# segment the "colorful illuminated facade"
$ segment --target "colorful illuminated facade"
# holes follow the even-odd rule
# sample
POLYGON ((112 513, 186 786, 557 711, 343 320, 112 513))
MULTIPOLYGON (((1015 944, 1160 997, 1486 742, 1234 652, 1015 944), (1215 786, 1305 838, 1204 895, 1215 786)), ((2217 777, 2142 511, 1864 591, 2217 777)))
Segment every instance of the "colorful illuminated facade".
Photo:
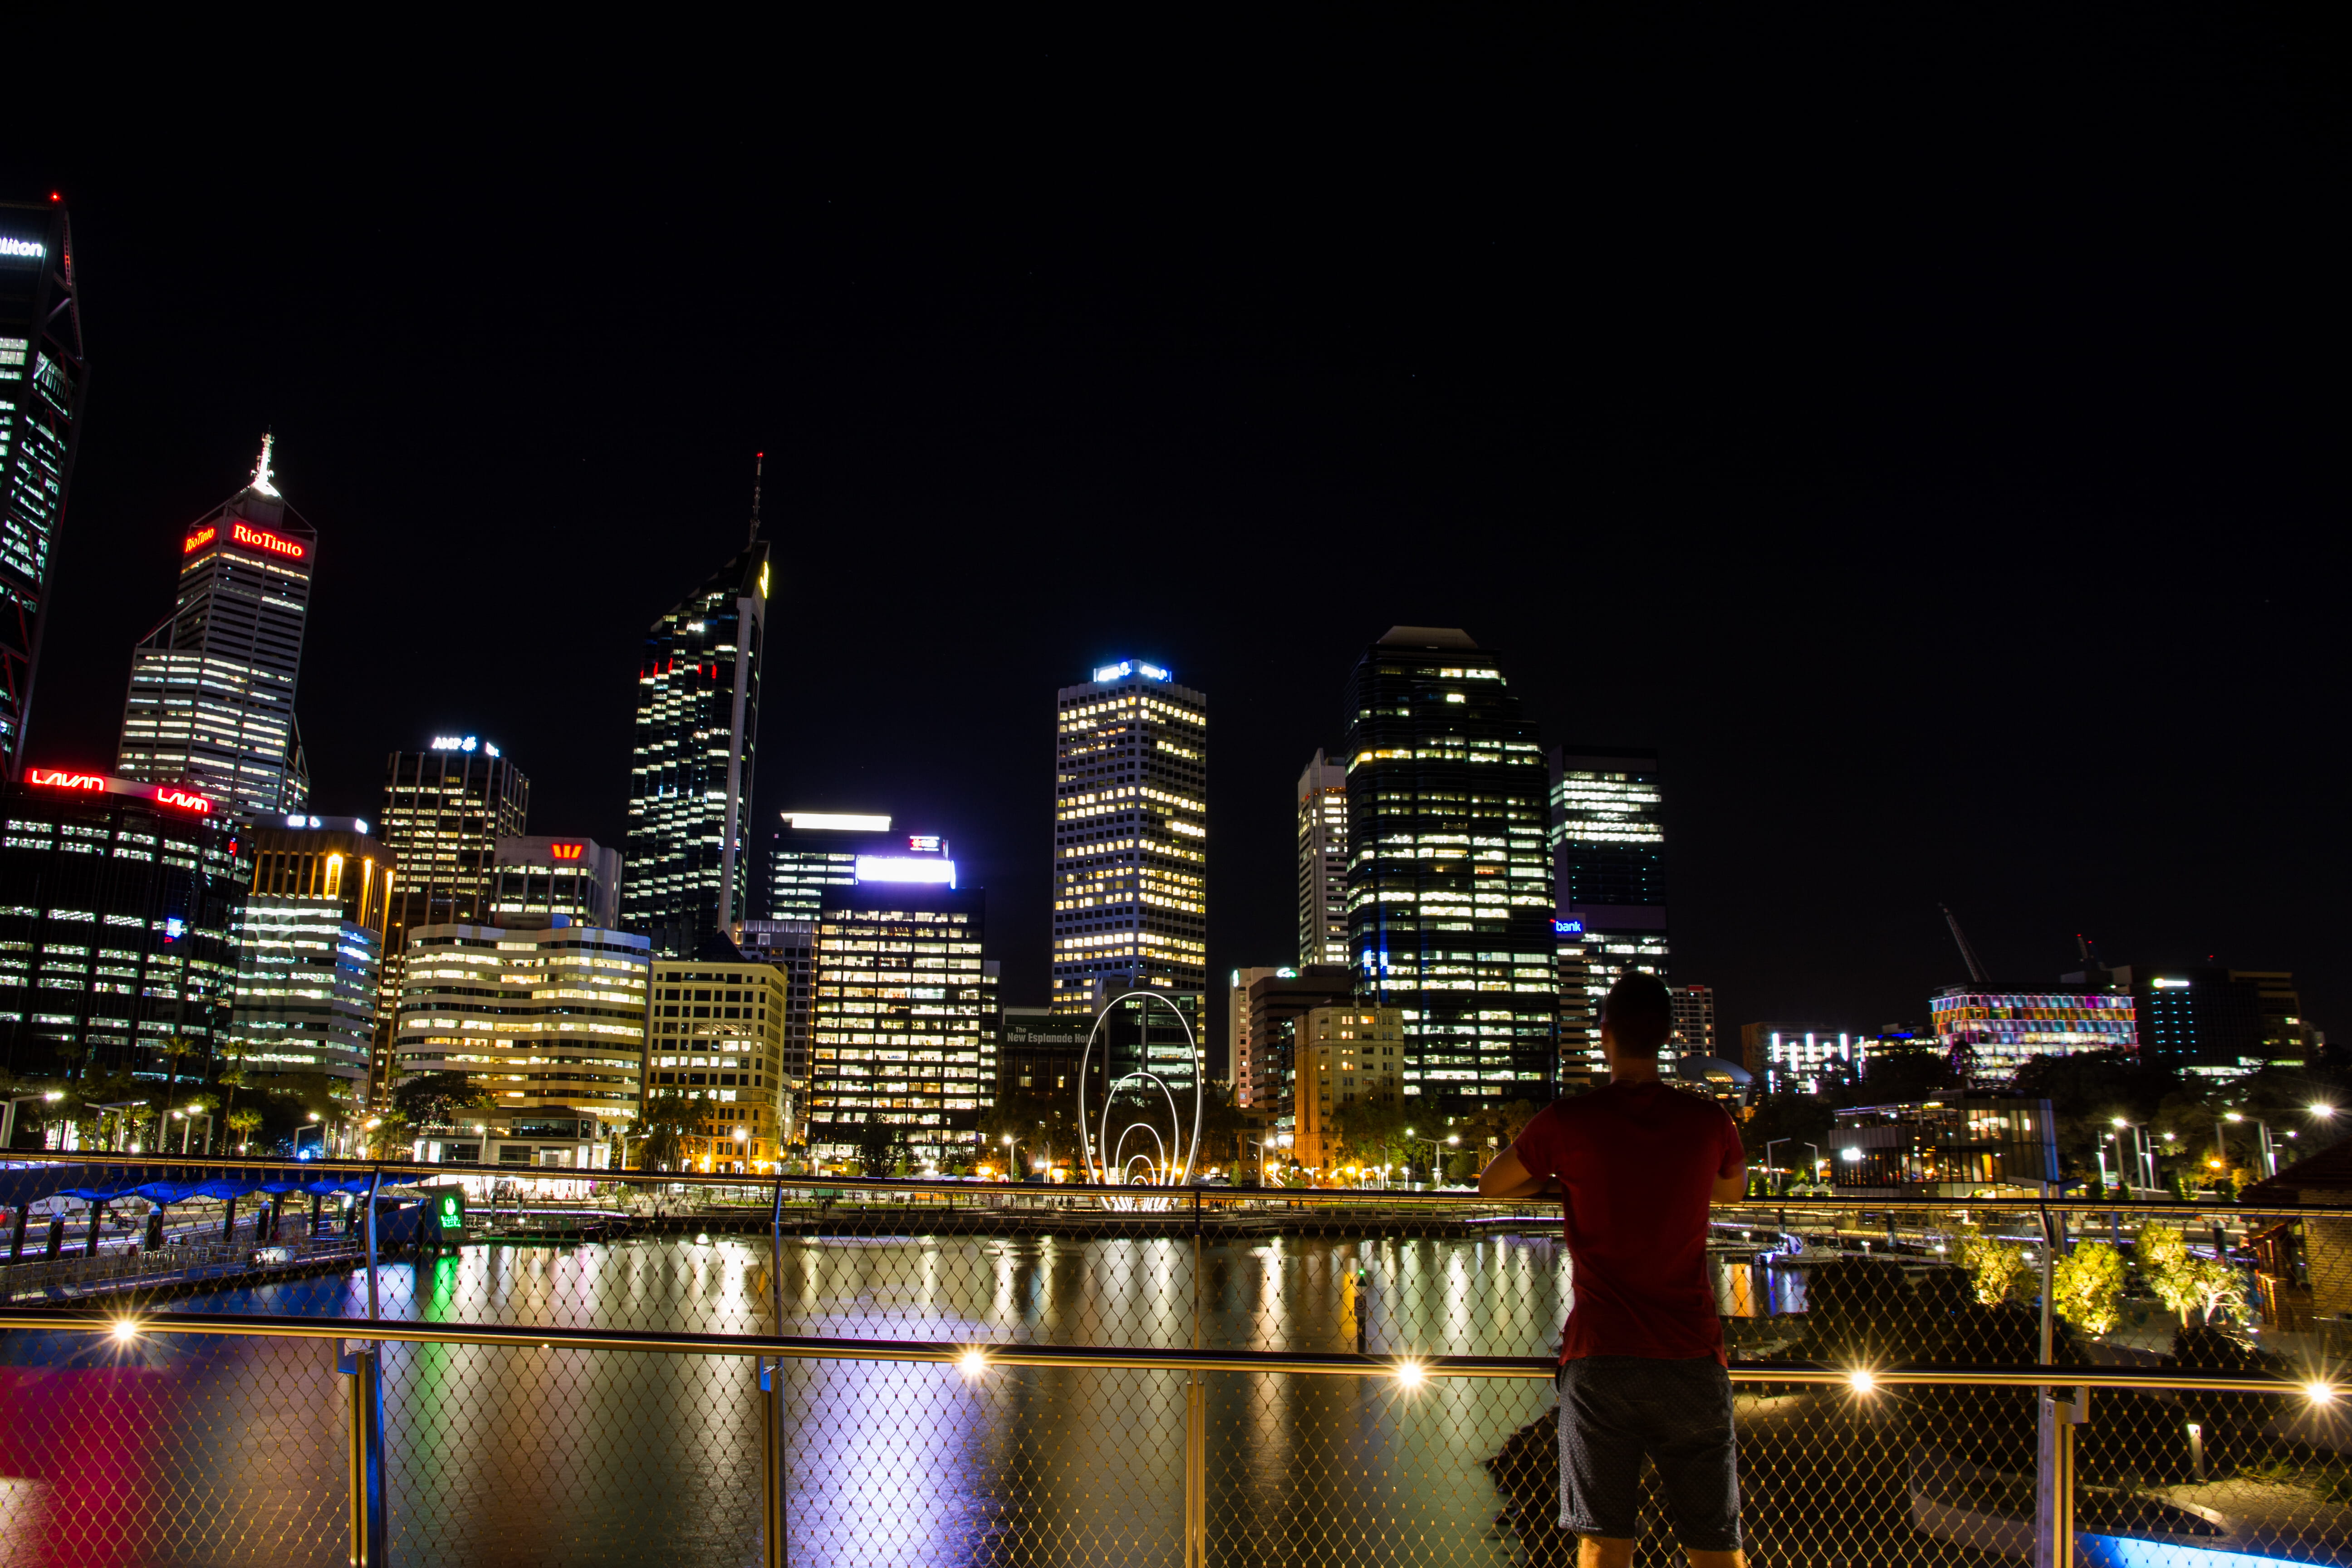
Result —
POLYGON ((44 206, 0 203, 0 779, 17 777, 48 599, 49 572, 74 464, 88 373, 83 349, 70 226, 64 207, 54 202, 44 206))
POLYGON ((251 829, 254 881, 238 921, 240 940, 229 1049, 255 1077, 300 1072, 323 1074, 337 1097, 362 1102, 367 1097, 384 939, 397 876, 391 849, 370 836, 370 825, 361 819, 290 816, 282 824, 251 829))
POLYGON ((1509 690, 1496 657, 1458 629, 1396 626, 1368 648, 1347 689, 1350 947, 1360 1002, 1401 1008, 1407 1046, 1402 1094, 1439 1113, 1461 1113, 1508 1100, 1548 1101, 1557 1079, 1558 980, 1552 870, 1546 846, 1548 774, 1537 729, 1509 690))
POLYGON ((694 593, 656 622, 646 637, 640 668, 623 907, 625 925, 650 934, 656 954, 677 959, 693 955, 706 932, 734 937, 749 914, 751 858, 746 847, 752 788, 770 561, 768 545, 756 538, 694 593))
POLYGON ((1346 889, 1348 846, 1346 772, 1343 763, 1328 760, 1319 748, 1299 776, 1297 812, 1299 965, 1349 963, 1346 889))
POLYGON ((2134 998, 2128 989, 2084 986, 1997 991, 1976 986, 1951 986, 1930 1000, 1930 1026, 1969 1089, 2006 1088, 2024 1063, 2043 1056, 2095 1051, 2136 1049, 2137 1043, 2134 998))
POLYGON ((310 789, 295 718, 296 689, 317 545, 317 532, 284 501, 272 479, 272 440, 266 436, 254 475, 247 488, 184 531, 175 609, 135 647, 120 739, 117 772, 126 777, 190 785, 222 801, 234 813, 261 820, 303 810, 310 789))
POLYGON ((254 862, 239 826, 221 804, 184 787, 34 765, 0 799, 0 1068, 16 1077, 129 1073, 155 1080, 197 1078, 227 1052, 236 960, 234 921, 247 895, 254 862))
POLYGON ((1053 897, 1053 1005, 1057 1011, 1091 1011, 1124 990, 1150 987, 1200 997, 1206 988, 1207 697, 1174 682, 1168 669, 1129 659, 1095 670, 1093 680, 1057 690, 1053 897))
POLYGON ((978 1116, 992 1102, 997 1073, 995 1003, 982 956, 984 895, 954 887, 952 861, 917 856, 869 859, 855 889, 828 889, 817 925, 814 1013, 805 1136, 811 1158, 826 1168, 858 1167, 870 1149, 898 1150, 911 1164, 958 1163, 978 1157, 978 1116))

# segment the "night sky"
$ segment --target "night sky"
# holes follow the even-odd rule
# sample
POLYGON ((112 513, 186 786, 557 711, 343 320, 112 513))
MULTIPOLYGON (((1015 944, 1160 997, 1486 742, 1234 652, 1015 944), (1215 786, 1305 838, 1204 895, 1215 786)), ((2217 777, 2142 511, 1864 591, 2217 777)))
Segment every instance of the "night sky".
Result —
POLYGON ((0 192, 68 200, 94 374, 32 722, 34 761, 110 763, 132 643, 169 609, 183 527, 240 487, 268 426, 284 492, 322 540, 299 704, 321 813, 375 813, 385 752, 455 730, 495 739, 532 777, 531 827, 624 842, 637 649, 646 626, 741 543, 754 449, 768 452, 764 521, 778 558, 758 771, 759 807, 877 810, 952 839, 1016 1004, 1046 994, 1053 691, 1119 656, 1162 661, 1212 700, 1212 970, 1294 961, 1293 781, 1315 747, 1339 739, 1343 679, 1389 625, 1458 626, 1497 650, 1546 739, 1658 745, 1665 756, 1675 978, 1715 984, 1722 1020, 1914 1021, 1961 968, 1936 906, 1949 901, 1998 974, 2054 979, 2087 931, 2111 961, 2293 968, 2314 1021, 2347 1038, 2345 661, 2330 538, 2342 529, 2342 118, 2305 40, 2244 15, 2137 32, 1793 35, 1363 37, 1307 47, 1179 39, 1154 63, 1097 40, 1011 40, 982 91, 938 60, 823 106, 680 88, 677 111, 593 92, 385 121, 370 94, 154 124, 94 103, 71 138, 25 129, 0 156, 0 192))

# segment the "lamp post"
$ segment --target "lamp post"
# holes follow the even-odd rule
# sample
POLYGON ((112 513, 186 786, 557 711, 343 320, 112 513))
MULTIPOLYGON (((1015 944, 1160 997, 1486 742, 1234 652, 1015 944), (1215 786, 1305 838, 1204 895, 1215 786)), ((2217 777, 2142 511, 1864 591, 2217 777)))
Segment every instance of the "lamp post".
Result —
POLYGON ((2258 1139, 2258 1156, 2265 1177, 2277 1174, 2276 1152, 2266 1121, 2261 1118, 2248 1118, 2235 1110, 2225 1113, 2225 1120, 2231 1122, 2252 1121, 2257 1131, 2258 1139))
MULTIPOLYGON (((2111 1117, 2111 1125, 2119 1130, 2128 1129, 2134 1133, 2137 1164, 2140 1168, 2138 1173, 2144 1177, 2143 1190, 2155 1188, 2158 1184, 2155 1173, 2153 1153, 2148 1145, 2144 1124, 2134 1122, 2121 1116, 2111 1117)), ((2119 1166, 2122 1152, 2119 1147, 2119 1166)))
POLYGON ((1807 1142, 1806 1146, 1812 1151, 1813 1158, 1810 1170, 1812 1180, 1818 1184, 1821 1178, 1822 1167, 1823 1163, 1818 1144, 1807 1142))
POLYGON ((739 1124, 734 1130, 733 1138, 737 1145, 737 1153, 739 1173, 748 1169, 748 1160, 747 1156, 749 1134, 748 1128, 739 1124))
MULTIPOLYGON (((1780 1142, 1794 1141, 1791 1137, 1784 1137, 1768 1141, 1766 1148, 1766 1161, 1765 1169, 1769 1179, 1774 1169, 1772 1150, 1780 1142)), ((1786 1184, 1784 1181, 1775 1194, 1784 1192, 1786 1184)))
POLYGON ((0 1152, 12 1148, 16 1104, 29 1102, 57 1103, 64 1099, 63 1091, 50 1090, 37 1093, 9 1097, 0 1104, 0 1152))

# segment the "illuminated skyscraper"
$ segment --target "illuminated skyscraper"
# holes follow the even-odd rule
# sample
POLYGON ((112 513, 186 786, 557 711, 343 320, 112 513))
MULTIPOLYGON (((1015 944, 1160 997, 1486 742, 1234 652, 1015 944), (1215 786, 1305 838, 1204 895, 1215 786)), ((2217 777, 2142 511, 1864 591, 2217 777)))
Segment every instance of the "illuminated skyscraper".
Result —
POLYGON ((1558 902, 1557 921, 1564 977, 1581 972, 1583 995, 1562 997, 1565 1069, 1575 1074, 1580 1050, 1588 1072, 1601 1072, 1598 1032, 1601 1001, 1616 979, 1632 968, 1667 977, 1669 958, 1661 791, 1656 751, 1626 747, 1566 746, 1552 750, 1549 838, 1558 902))
POLYGON ((1348 847, 1345 764, 1327 760, 1319 748, 1300 776, 1297 787, 1298 964, 1349 964, 1346 889, 1348 847))
POLYGON ((530 782, 496 745, 472 735, 435 735, 423 752, 392 754, 388 760, 384 797, 374 837, 393 851, 398 879, 388 918, 377 1018, 376 1083, 389 1087, 402 974, 412 929, 447 924, 490 926, 499 923, 490 908, 499 839, 521 837, 527 827, 530 782))
POLYGON ((373 1054, 384 930, 397 875, 390 847, 373 838, 364 819, 300 817, 247 831, 255 879, 239 921, 241 940, 229 1048, 256 1075, 322 1074, 331 1093, 357 1102, 365 1100, 373 1054))
POLYGON ((116 765, 121 775, 160 783, 184 783, 223 801, 232 812, 257 819, 301 811, 309 788, 295 718, 295 695, 317 541, 314 530, 283 500, 272 479, 272 440, 266 436, 253 478, 247 487, 184 532, 176 607, 135 648, 116 765))
POLYGON ((1556 1077, 1557 986, 1552 876, 1544 846, 1547 778, 1537 728, 1509 692, 1496 657, 1458 629, 1396 626, 1368 648, 1347 689, 1349 938, 1360 1001, 1401 1008, 1408 1052, 1402 1079, 1407 1102, 1454 1113, 1505 1100, 1549 1100, 1556 1077))
POLYGON ((1206 695, 1174 683, 1169 670, 1130 659, 1095 671, 1091 681, 1058 690, 1053 934, 1053 1004, 1058 1011, 1090 1010, 1121 991, 1146 985, 1203 996, 1206 984, 1206 695))
POLYGON ((73 465, 86 380, 70 230, 63 206, 0 204, 0 777, 17 778, 47 602, 48 573, 73 465))
POLYGON ((656 621, 646 636, 641 668, 623 903, 625 925, 650 936, 656 957, 692 957, 704 933, 717 931, 733 938, 749 914, 748 814, 751 799, 764 621, 770 582, 769 546, 756 538, 690 596, 656 621))

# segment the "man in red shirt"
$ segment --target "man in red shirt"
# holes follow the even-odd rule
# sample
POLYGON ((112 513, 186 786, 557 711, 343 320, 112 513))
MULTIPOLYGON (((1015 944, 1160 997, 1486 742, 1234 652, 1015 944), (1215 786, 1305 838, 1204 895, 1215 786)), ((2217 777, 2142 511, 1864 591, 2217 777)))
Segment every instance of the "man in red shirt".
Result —
POLYGON ((1645 1452, 1656 1465, 1675 1533, 1694 1568, 1743 1568, 1732 1405, 1720 1326, 1706 1255, 1710 1203, 1738 1200, 1745 1192, 1744 1153, 1735 1122, 1718 1104, 1661 1083, 1656 1055, 1671 1035, 1671 996, 1657 976, 1636 971, 1619 979, 1605 999, 1601 1037, 1611 1081, 1599 1090, 1548 1106, 1480 1175, 1480 1192, 1494 1198, 1561 1194, 1573 1292, 1561 1342, 1559 1433, 1563 1527, 1580 1536, 1579 1568, 1624 1568, 1633 1562, 1640 1470, 1645 1452))

